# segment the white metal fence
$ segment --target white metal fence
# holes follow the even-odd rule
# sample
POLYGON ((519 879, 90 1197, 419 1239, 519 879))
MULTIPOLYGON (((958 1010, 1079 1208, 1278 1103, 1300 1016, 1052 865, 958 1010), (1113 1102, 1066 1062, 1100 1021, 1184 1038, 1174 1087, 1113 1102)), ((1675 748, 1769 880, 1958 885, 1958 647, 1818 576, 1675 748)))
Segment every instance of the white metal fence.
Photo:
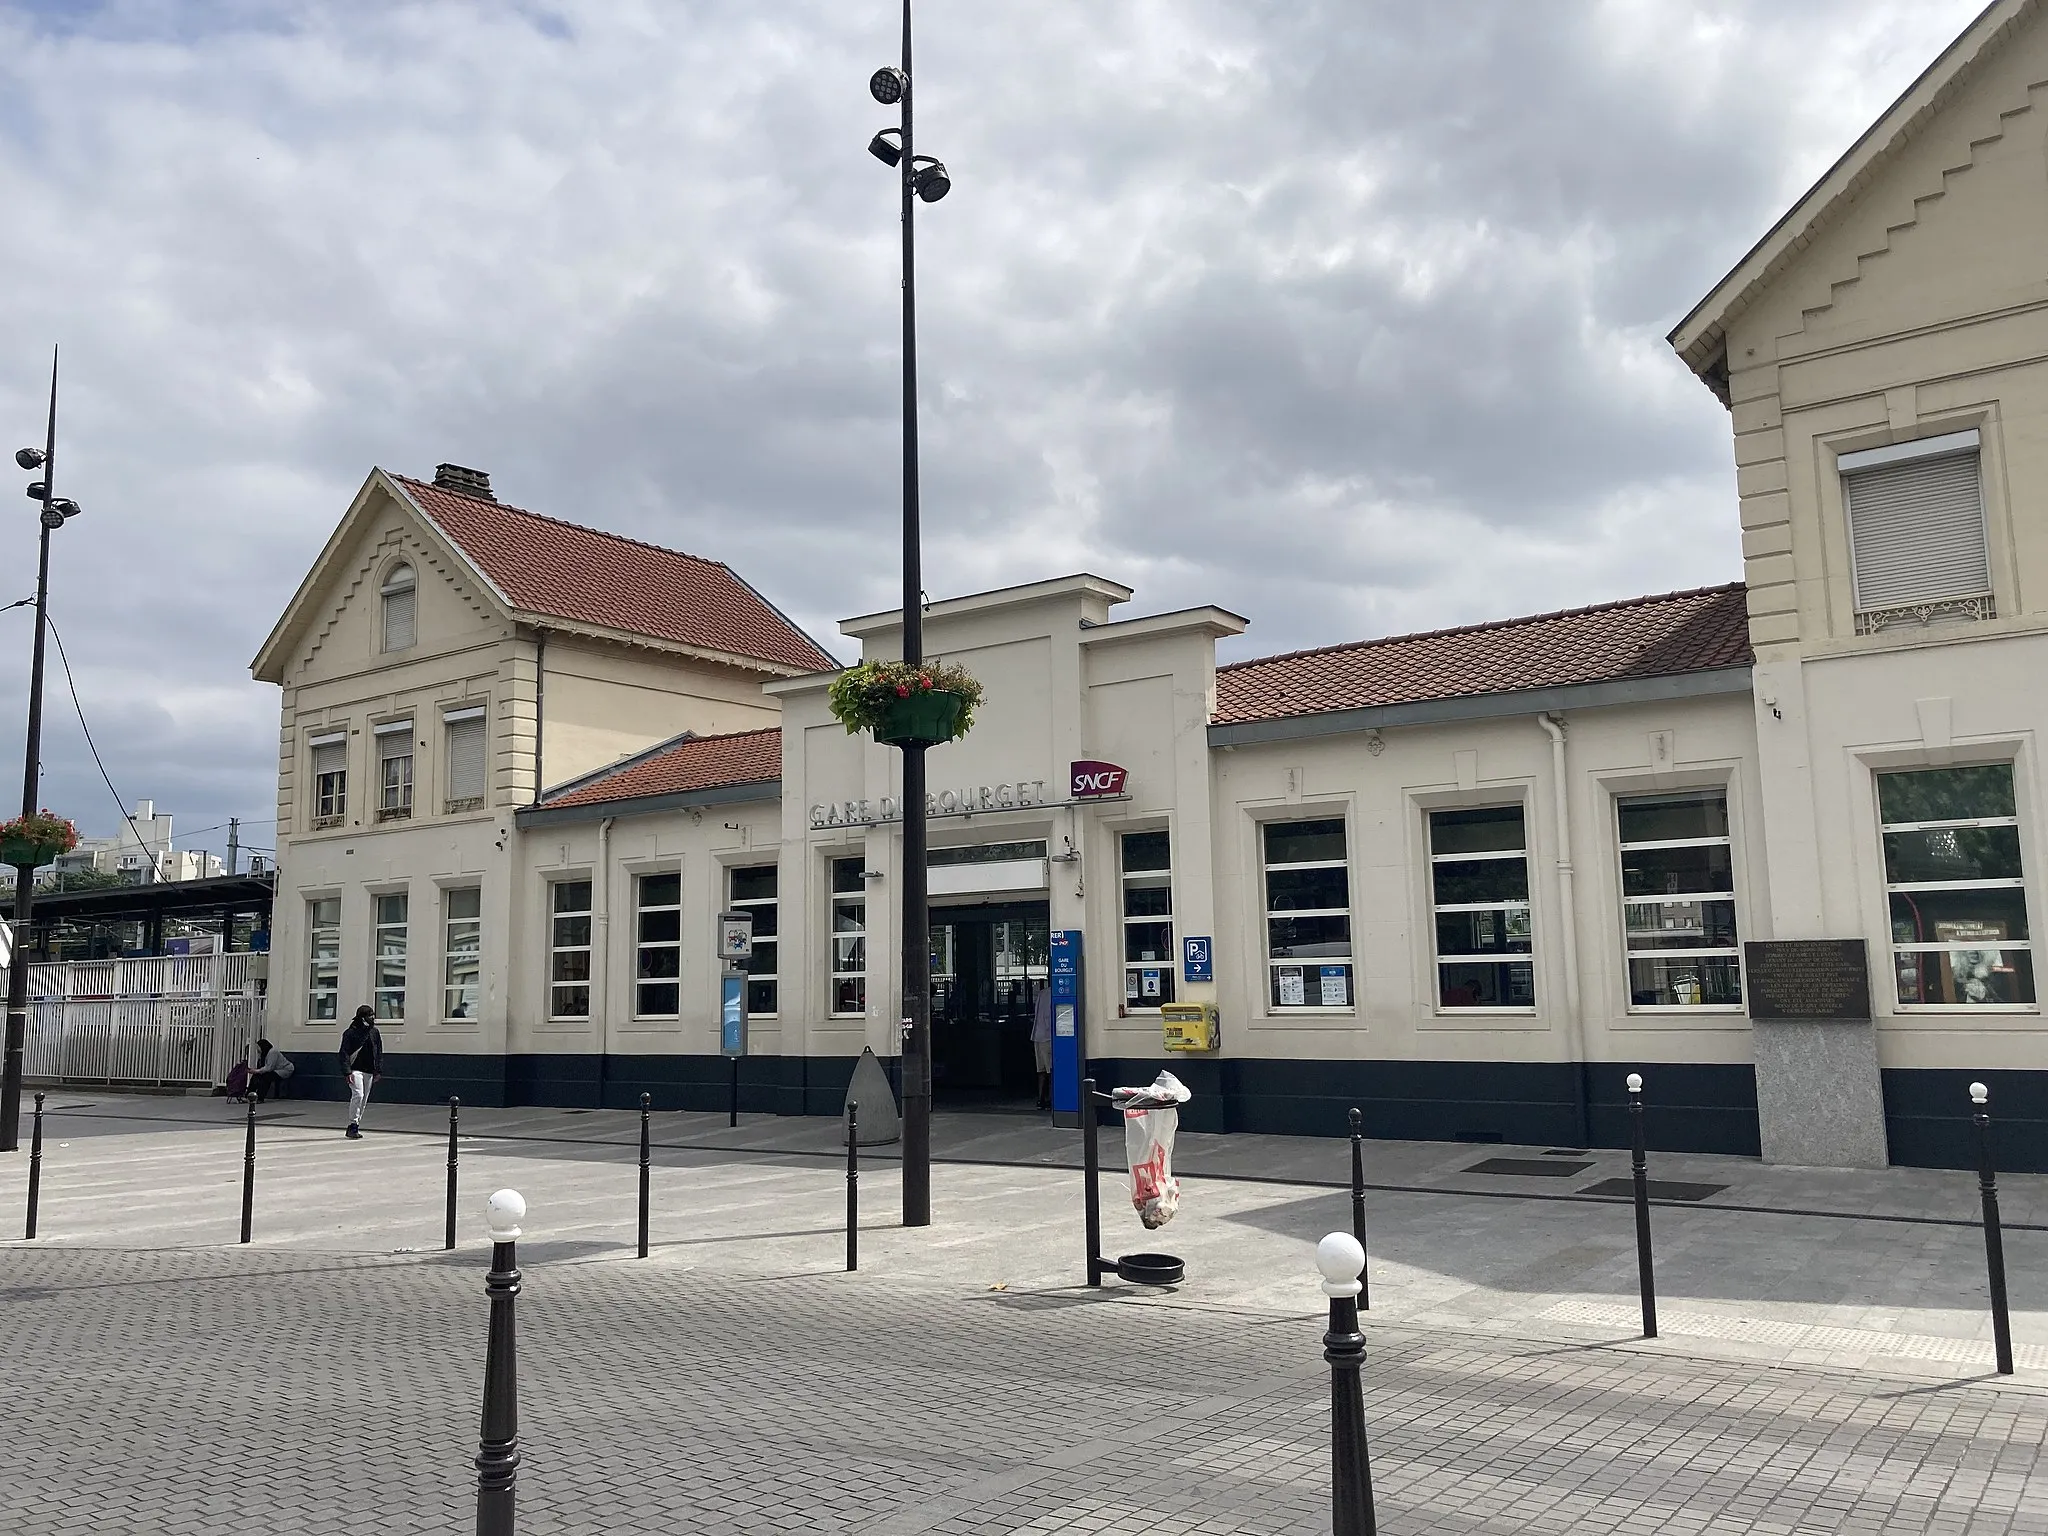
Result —
POLYGON ((246 1045, 262 1033, 264 1004, 249 975, 249 953, 35 964, 29 967, 30 1010, 24 1076, 35 1080, 207 1087, 221 1084, 246 1045))

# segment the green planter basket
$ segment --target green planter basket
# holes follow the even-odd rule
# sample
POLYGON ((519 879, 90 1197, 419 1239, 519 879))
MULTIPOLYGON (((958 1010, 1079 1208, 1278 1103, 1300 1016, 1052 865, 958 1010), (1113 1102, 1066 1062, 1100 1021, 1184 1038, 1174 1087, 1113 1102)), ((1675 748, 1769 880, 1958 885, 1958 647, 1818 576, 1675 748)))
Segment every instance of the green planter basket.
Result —
POLYGON ((11 838, 0 838, 0 864, 18 868, 25 867, 36 868, 52 863, 64 850, 61 845, 11 838))
POLYGON ((890 704, 874 733, 877 741, 891 745, 939 744, 953 739, 964 704, 962 696, 950 691, 936 689, 915 692, 890 704))

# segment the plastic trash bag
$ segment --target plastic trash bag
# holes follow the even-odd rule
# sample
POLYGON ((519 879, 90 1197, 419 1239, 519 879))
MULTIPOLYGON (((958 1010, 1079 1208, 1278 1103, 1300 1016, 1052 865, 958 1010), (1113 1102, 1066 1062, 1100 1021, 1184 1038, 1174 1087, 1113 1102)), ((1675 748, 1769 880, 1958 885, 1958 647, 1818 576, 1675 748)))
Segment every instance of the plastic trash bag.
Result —
POLYGON ((1191 1099, 1191 1091, 1169 1072, 1162 1070, 1152 1084, 1142 1088, 1124 1087, 1113 1090, 1112 1096, 1124 1114, 1127 1160, 1132 1180, 1132 1203, 1147 1230, 1165 1226, 1179 1206, 1180 1187, 1171 1170, 1171 1155, 1178 1122, 1178 1106, 1191 1099))

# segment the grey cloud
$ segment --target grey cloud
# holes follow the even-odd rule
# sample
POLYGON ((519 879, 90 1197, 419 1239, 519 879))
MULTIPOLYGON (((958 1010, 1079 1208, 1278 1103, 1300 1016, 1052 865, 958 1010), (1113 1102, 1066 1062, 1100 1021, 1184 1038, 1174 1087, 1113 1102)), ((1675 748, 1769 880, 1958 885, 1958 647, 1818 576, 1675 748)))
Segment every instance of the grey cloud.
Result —
MULTIPOLYGON (((16 350, 0 369, 0 418, 39 438, 45 338, 66 344, 65 488, 89 513, 60 536, 56 605, 116 782, 197 826, 269 811, 275 697, 246 680, 246 663, 371 463, 416 473, 445 458, 489 467, 507 499, 728 559, 822 638, 840 616, 889 604, 896 584, 898 230, 890 177, 862 149, 884 122, 863 81, 895 52, 894 7, 837 0, 325 5, 127 2, 0 15, 0 189, 17 231, 0 255, 16 350)), ((1565 0, 1538 6, 1463 0, 979 0, 920 7, 920 146, 948 160, 956 191, 919 215, 928 587, 941 593, 1085 565, 1136 584, 1147 608, 1215 600, 1255 620, 1239 651, 1273 650, 1730 578, 1738 572, 1725 416, 1663 351, 1661 333, 1966 20, 1977 1, 1565 0)), ((53 692, 48 799, 104 831, 112 809, 53 692)), ((25 682, 20 614, 0 616, 0 804, 25 682)), ((28 503, 0 500, 0 602, 34 553, 28 503)))

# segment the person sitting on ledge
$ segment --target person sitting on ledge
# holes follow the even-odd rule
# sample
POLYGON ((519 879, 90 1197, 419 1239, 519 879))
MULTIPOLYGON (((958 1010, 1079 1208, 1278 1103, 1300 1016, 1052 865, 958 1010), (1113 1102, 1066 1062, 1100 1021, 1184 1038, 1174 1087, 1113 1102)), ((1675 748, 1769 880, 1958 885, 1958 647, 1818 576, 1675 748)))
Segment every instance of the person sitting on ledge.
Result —
POLYGON ((288 1056, 266 1039, 258 1039, 253 1049, 255 1064, 248 1086, 259 1104, 278 1093, 282 1084, 295 1070, 295 1065, 288 1056))

